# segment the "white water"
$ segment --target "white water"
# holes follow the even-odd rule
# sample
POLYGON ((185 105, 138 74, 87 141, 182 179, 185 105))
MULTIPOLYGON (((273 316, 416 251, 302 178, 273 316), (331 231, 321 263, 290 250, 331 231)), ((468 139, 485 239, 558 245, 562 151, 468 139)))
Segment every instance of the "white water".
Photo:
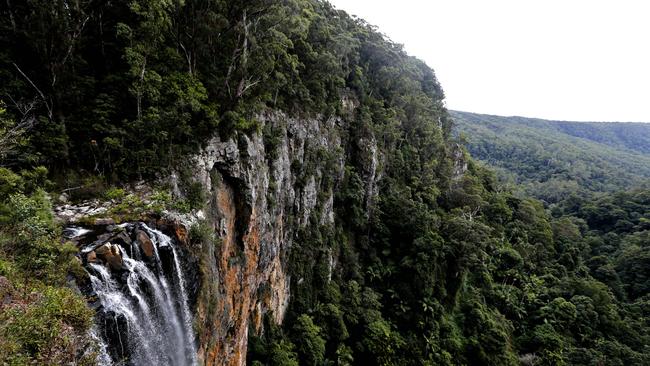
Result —
POLYGON ((176 278, 178 283, 180 294, 183 325, 187 339, 186 345, 191 345, 191 349, 186 350, 191 355, 193 364, 197 364, 196 356, 195 341, 194 334, 192 330, 192 318, 187 301, 188 297, 186 291, 185 281, 181 267, 177 251, 170 237, 157 230, 149 228, 145 225, 143 225, 157 245, 154 246, 157 259, 158 257, 158 253, 157 246, 161 247, 170 246, 172 251, 176 278))
POLYGON ((63 236, 68 239, 72 239, 77 238, 91 232, 93 231, 85 228, 84 228, 73 226, 71 226, 64 229, 63 236))
POLYGON ((93 326, 89 333, 89 337, 94 340, 97 346, 97 349, 90 349, 85 352, 93 351, 96 352, 96 357, 95 361, 97 366, 112 366, 113 363, 107 351, 107 346, 103 339, 99 336, 98 331, 96 326, 93 326))
MULTIPOLYGON (((112 346, 119 350, 121 354, 130 353, 129 365, 184 366, 197 365, 195 341, 184 278, 177 251, 171 238, 161 232, 142 225, 149 235, 154 245, 153 269, 137 258, 141 257, 137 245, 130 248, 131 256, 121 247, 121 252, 126 273, 126 285, 120 285, 112 273, 103 265, 90 263, 90 275, 92 285, 105 311, 126 320, 127 330, 117 334, 126 334, 128 339, 113 340, 112 346), (159 254, 159 248, 170 246, 173 259, 173 273, 165 274, 159 254)), ((114 319, 117 326, 118 321, 114 319)))

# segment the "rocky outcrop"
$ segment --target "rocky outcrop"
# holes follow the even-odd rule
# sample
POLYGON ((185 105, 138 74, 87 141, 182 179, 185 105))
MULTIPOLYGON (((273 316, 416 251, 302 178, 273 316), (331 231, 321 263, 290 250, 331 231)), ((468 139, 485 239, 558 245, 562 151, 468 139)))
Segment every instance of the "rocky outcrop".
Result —
POLYGON ((76 205, 67 203, 54 207, 55 214, 58 220, 64 223, 73 223, 81 221, 86 218, 107 213, 111 204, 110 202, 103 202, 97 199, 89 201, 76 205))
POLYGON ((196 316, 199 332, 199 360, 201 365, 243 365, 245 361, 249 328, 260 333, 264 314, 271 314, 276 323, 281 324, 289 302, 290 286, 287 263, 289 250, 293 245, 301 245, 292 241, 297 228, 308 225, 316 218, 315 224, 331 225, 334 219, 333 206, 334 187, 342 177, 344 164, 339 119, 294 119, 281 114, 271 114, 258 117, 265 134, 242 135, 226 140, 214 138, 192 163, 195 178, 209 192, 206 212, 197 214, 205 217, 219 239, 219 246, 204 242, 201 249, 202 287, 198 297, 196 316))
POLYGON ((461 144, 454 144, 452 147, 452 159, 454 164, 452 174, 452 180, 457 180, 463 177, 463 176, 468 169, 468 163, 469 159, 461 144))
MULTIPOLYGON (((123 266, 123 258, 120 247, 116 245, 110 243, 106 243, 94 250, 95 256, 105 262, 112 271, 118 271, 122 270, 123 266)), ((92 258, 88 258, 89 261, 92 258)))

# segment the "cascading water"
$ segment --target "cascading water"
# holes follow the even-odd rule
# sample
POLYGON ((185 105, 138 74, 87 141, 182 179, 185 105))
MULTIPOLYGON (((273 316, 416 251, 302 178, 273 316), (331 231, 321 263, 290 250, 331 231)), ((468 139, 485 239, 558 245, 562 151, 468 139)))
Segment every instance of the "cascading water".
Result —
POLYGON ((89 273, 92 289, 98 300, 98 314, 100 334, 114 363, 128 365, 185 366, 196 365, 196 349, 185 279, 181 265, 179 249, 169 236, 142 223, 122 225, 119 229, 124 230, 103 241, 99 240, 83 249, 85 267, 89 273))
POLYGON ((100 337, 96 326, 92 326, 89 336, 97 343, 97 349, 95 350, 96 354, 96 366, 110 366, 113 364, 110 356, 107 351, 107 346, 104 340, 100 337))

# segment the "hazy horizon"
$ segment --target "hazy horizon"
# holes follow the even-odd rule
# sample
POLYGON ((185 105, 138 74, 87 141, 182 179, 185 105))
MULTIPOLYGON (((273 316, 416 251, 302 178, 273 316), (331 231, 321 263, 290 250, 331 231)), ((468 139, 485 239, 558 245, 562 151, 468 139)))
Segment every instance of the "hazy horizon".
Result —
POLYGON ((578 120, 556 119, 529 116, 506 114, 497 114, 491 113, 477 112, 466 110, 462 110, 448 107, 447 110, 451 112, 468 113, 473 114, 482 115, 505 118, 521 118, 533 120, 538 120, 552 122, 558 122, 581 123, 601 123, 605 124, 610 123, 635 124, 646 124, 650 125, 650 121, 647 122, 643 121, 611 121, 589 120, 578 120))
POLYGON ((447 108, 455 110, 504 116, 516 116, 554 120, 597 122, 650 122, 650 108, 646 107, 649 98, 650 72, 650 51, 644 45, 644 36, 650 33, 650 22, 644 21, 647 5, 639 1, 595 1, 577 0, 570 2, 555 0, 537 3, 508 0, 485 2, 479 0, 429 1, 403 0, 398 3, 385 0, 330 0, 334 6, 366 20, 394 41, 402 44, 408 53, 421 59, 434 69, 445 92, 447 108))

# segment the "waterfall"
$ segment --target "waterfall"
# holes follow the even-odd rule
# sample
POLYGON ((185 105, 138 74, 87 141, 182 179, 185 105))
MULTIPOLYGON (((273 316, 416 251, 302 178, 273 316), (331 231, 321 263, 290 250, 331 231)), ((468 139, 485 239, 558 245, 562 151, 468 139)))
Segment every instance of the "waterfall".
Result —
POLYGON ((140 223, 127 225, 120 228, 133 236, 136 230, 147 234, 153 245, 153 254, 148 257, 136 241, 120 243, 119 251, 106 242, 95 244, 94 249, 85 249, 83 253, 97 252, 96 256, 84 262, 89 275, 93 291, 101 305, 98 310, 103 340, 107 347, 114 363, 136 366, 145 365, 168 366, 192 366, 197 364, 194 332, 192 326, 192 316, 189 308, 185 277, 181 266, 179 249, 172 238, 159 231, 140 223), (119 259, 119 265, 115 266, 113 261, 101 256, 108 252, 119 259), (100 252, 99 248, 107 245, 109 249, 100 252))
POLYGON ((99 335, 98 331, 97 326, 93 326, 90 330, 88 336, 96 343, 97 347, 95 350, 91 348, 86 350, 86 355, 90 352, 95 352, 96 366, 110 366, 113 364, 110 356, 107 351, 107 346, 105 342, 99 335))
POLYGON ((67 239, 77 238, 92 232, 92 230, 76 226, 68 226, 70 227, 66 227, 63 231, 63 236, 67 239))

